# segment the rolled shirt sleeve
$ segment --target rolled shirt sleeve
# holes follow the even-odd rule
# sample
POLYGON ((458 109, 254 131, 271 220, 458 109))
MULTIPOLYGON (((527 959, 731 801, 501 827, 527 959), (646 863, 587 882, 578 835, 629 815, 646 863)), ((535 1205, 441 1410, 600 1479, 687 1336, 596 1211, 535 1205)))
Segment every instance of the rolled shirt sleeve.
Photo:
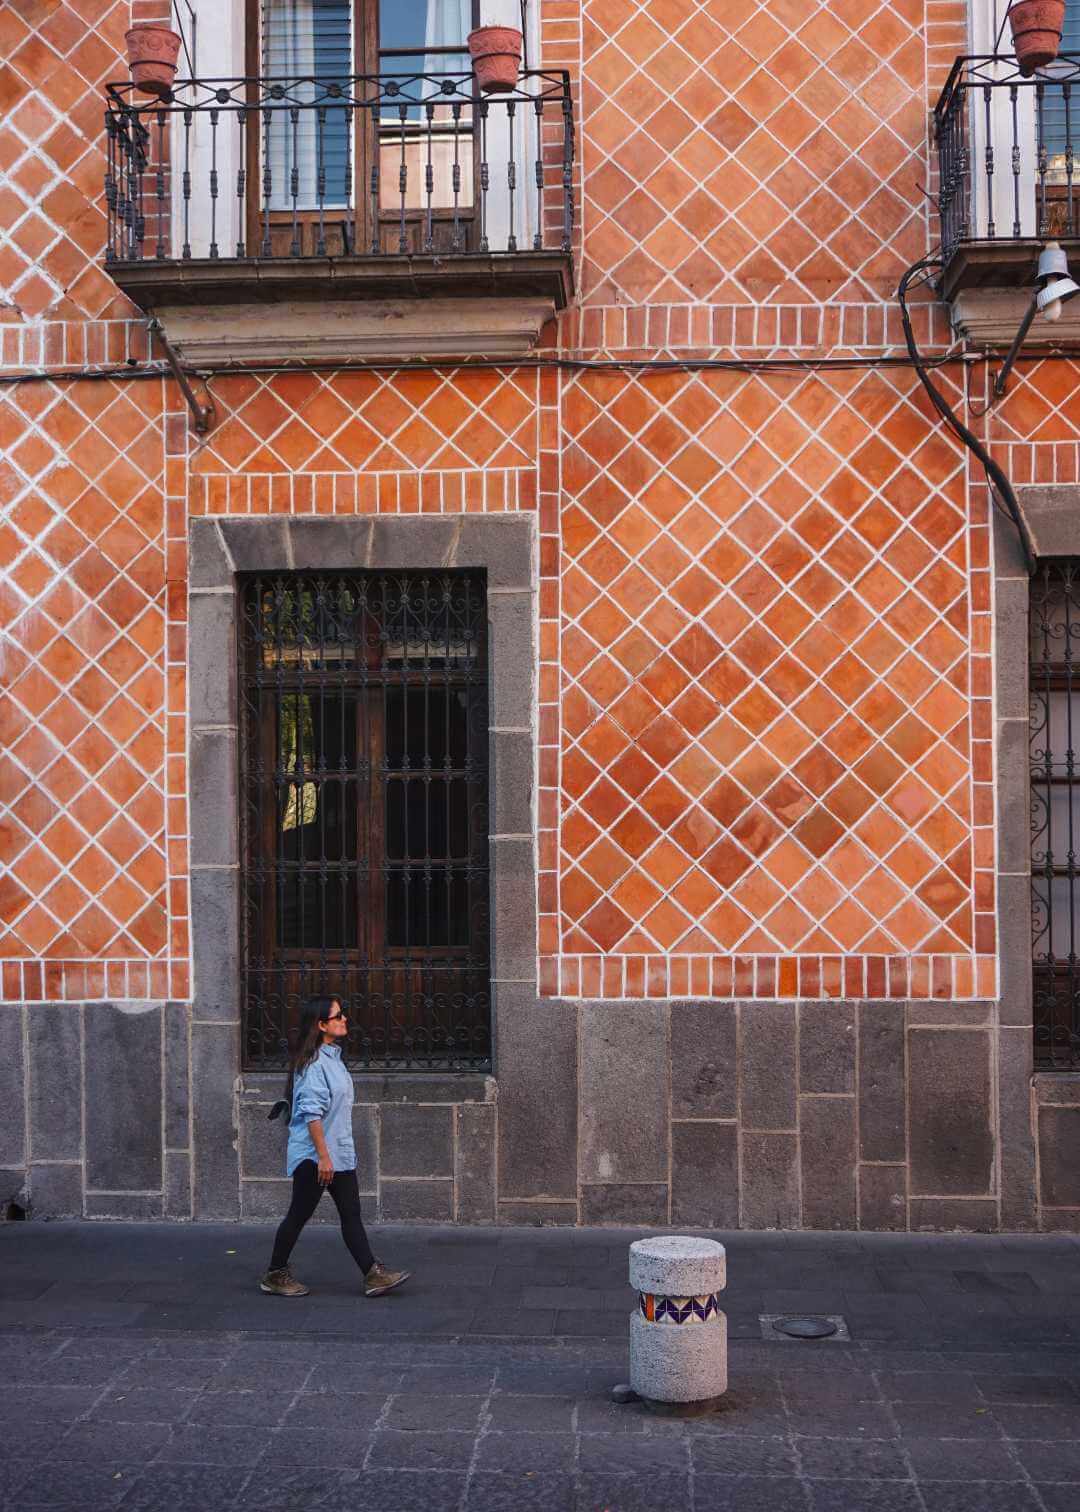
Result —
POLYGON ((293 1117, 295 1121, 306 1124, 314 1120, 324 1118, 329 1109, 331 1102, 331 1093, 325 1077, 317 1063, 312 1063, 294 1083, 294 1100, 293 1117))

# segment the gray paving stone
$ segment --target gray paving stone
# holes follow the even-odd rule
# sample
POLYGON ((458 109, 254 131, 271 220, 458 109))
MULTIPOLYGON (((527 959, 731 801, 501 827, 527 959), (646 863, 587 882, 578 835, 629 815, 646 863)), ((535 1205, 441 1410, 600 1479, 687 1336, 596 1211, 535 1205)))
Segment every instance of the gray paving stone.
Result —
MULTIPOLYGON (((245 1426, 271 1428, 280 1425, 290 1400, 286 1395, 257 1390, 244 1391, 230 1390, 223 1391, 209 1389, 200 1393, 187 1416, 187 1423, 211 1426, 245 1426)), ((322 1420, 327 1421, 325 1409, 322 1420)))
POLYGON ((387 1430, 377 1432, 373 1437, 368 1464, 369 1468, 397 1468, 419 1470, 468 1469, 473 1453, 476 1435, 464 1432, 436 1432, 387 1430))
POLYGON ((804 1474, 811 1478, 894 1479, 911 1479, 906 1463, 898 1446, 893 1443, 878 1440, 864 1441, 840 1438, 814 1440, 801 1438, 796 1440, 796 1448, 800 1456, 804 1474))
POLYGON ((17 1506, 16 1496, 33 1472, 32 1466, 25 1458, 15 1461, 5 1458, 0 1460, 0 1507, 17 1506))
POLYGON ((1080 1395, 1074 1382, 1060 1376, 1019 1374, 980 1374, 975 1377, 976 1384, 988 1401, 998 1403, 1080 1406, 1080 1395))
POLYGON ((280 1395, 306 1389, 312 1376, 312 1368, 304 1361, 275 1361, 268 1359, 244 1362, 228 1361, 218 1367, 202 1384, 217 1390, 259 1390, 280 1395))
POLYGON ((1046 1512, 1076 1512, 1078 1501, 1076 1488, 1061 1485, 1036 1483, 1034 1489, 1040 1497, 1046 1512))
POLYGON ((349 1394, 364 1394, 383 1397, 400 1389, 406 1366, 396 1368, 392 1365, 367 1367, 349 1360, 338 1363, 322 1364, 316 1362, 304 1385, 305 1393, 339 1392, 349 1394))
POLYGON ((795 1478, 703 1475, 694 1478, 695 1506, 712 1512, 805 1512, 808 1506, 806 1485, 795 1478))
POLYGON ((318 1502, 320 1512, 459 1512, 466 1479, 464 1473, 450 1473, 370 1469, 350 1480, 343 1481, 318 1502))
POLYGON ((789 1440, 780 1436, 760 1437, 749 1434, 718 1437, 705 1437, 690 1433, 692 1463, 696 1476, 707 1475, 733 1476, 737 1475, 776 1476, 794 1474, 798 1467, 794 1450, 789 1440))
POLYGON ((28 1384, 55 1387, 102 1387, 118 1378, 125 1368, 125 1361, 112 1358, 111 1351, 104 1351, 96 1357, 75 1356, 70 1354, 38 1362, 33 1366, 27 1366, 21 1377, 8 1375, 8 1379, 25 1379, 28 1384))
POLYGON ((37 1466, 18 1492, 18 1504, 20 1508, 60 1506, 78 1508, 82 1511, 116 1506, 134 1484, 142 1467, 139 1460, 129 1464, 83 1465, 72 1463, 41 1464, 37 1466))
POLYGON ((213 1357, 140 1359, 127 1366, 117 1378, 116 1391, 152 1389, 175 1387, 202 1389, 222 1375, 224 1361, 213 1357))
POLYGON ((824 1407, 831 1409, 843 1405, 868 1404, 883 1401, 882 1393, 873 1376, 851 1370, 835 1374, 819 1371, 812 1372, 781 1372, 778 1377, 788 1409, 794 1415, 824 1407))
POLYGON ((357 1472, 315 1467, 287 1468, 281 1465, 268 1470, 256 1468, 234 1503, 239 1508, 258 1508, 260 1512, 306 1512, 338 1488, 351 1483, 357 1472))
POLYGON ((570 1475, 558 1473, 540 1475, 527 1472, 512 1474, 477 1471, 470 1480, 466 1512, 575 1512, 575 1483, 570 1475))
MULTIPOLYGON (((989 1443, 968 1439, 945 1437, 941 1438, 906 1438, 902 1446, 908 1455, 916 1478, 922 1481, 1017 1481, 1026 1479, 1024 1473, 1009 1447, 1001 1443, 989 1443)), ((942 1424, 951 1431, 952 1424, 942 1424)))
POLYGON ((283 1404, 285 1411, 283 1426, 287 1433, 295 1428, 315 1428, 332 1421, 343 1427, 359 1429, 363 1425, 373 1425, 386 1404, 388 1394, 333 1393, 303 1393, 293 1401, 284 1397, 283 1404))
POLYGON ((626 1435, 584 1435, 580 1438, 578 1462, 580 1471, 594 1473, 687 1473, 690 1468, 690 1453, 688 1441, 681 1435, 674 1432, 662 1438, 650 1435, 627 1439, 626 1435))
POLYGON ((644 1477, 624 1475, 586 1473, 579 1476, 575 1512, 689 1512, 690 1504, 689 1478, 684 1476, 659 1475, 644 1477))
POLYGON ((144 1389, 140 1387, 117 1391, 110 1391, 94 1403, 90 1416, 93 1421, 135 1423, 140 1422, 174 1424, 185 1418, 198 1394, 195 1390, 183 1388, 162 1388, 144 1389))
POLYGON ((158 1463, 202 1464, 207 1465, 234 1465, 253 1464, 262 1457, 273 1441, 273 1435, 266 1429, 233 1426, 229 1425, 215 1426, 202 1423, 195 1425, 185 1423, 178 1427, 158 1456, 158 1463))
POLYGON ((966 1485, 928 1484, 919 1486, 927 1512, 1035 1512, 1039 1505, 1030 1489, 1023 1485, 1015 1484, 1003 1485, 985 1482, 966 1485))
POLYGON ((164 1512, 170 1507, 182 1512, 201 1507, 208 1512, 227 1503, 236 1496, 248 1473, 244 1467, 168 1466, 156 1464, 147 1468, 123 1502, 124 1512, 164 1512))
POLYGON ((1017 1441, 1012 1446, 1016 1458, 1034 1480, 1080 1485, 1080 1442, 1043 1442, 1017 1441))
POLYGON ((575 1439, 571 1433, 551 1433, 489 1432, 480 1437, 475 1467, 480 1470, 530 1474, 548 1474, 552 1472, 570 1472, 574 1469, 575 1451, 575 1439))
POLYGON ((848 1480, 807 1482, 812 1512, 923 1512, 923 1503, 915 1486, 898 1482, 868 1482, 854 1483, 848 1480))
POLYGON ((576 1399, 572 1396, 513 1396, 500 1394, 492 1397, 487 1408, 491 1429, 500 1432, 511 1432, 515 1434, 552 1433, 567 1431, 571 1428, 576 1399))
POLYGON ((396 1430, 418 1430, 474 1432, 478 1429, 480 1412, 484 1399, 481 1395, 464 1396, 455 1393, 445 1396, 409 1394, 394 1395, 380 1426, 396 1430))
POLYGON ((975 1440, 1000 1440, 1003 1434, 996 1415, 986 1404, 973 1400, 964 1404, 950 1404, 946 1420, 940 1403, 927 1402, 907 1403, 894 1403, 891 1408, 899 1425, 901 1434, 907 1437, 948 1437, 975 1440))
POLYGON ((99 1389, 92 1387, 57 1387, 40 1385, 0 1386, 0 1422, 12 1423, 20 1418, 35 1421, 67 1422, 80 1417, 92 1407, 100 1393, 99 1389))
POLYGON ((1080 1440, 1080 1410, 1056 1406, 1030 1406, 996 1405, 993 1412, 1007 1439, 1080 1440))
MULTIPOLYGON (((614 1404, 609 1398, 596 1397, 578 1402, 575 1415, 577 1431, 582 1435, 595 1434, 643 1434, 649 1432, 653 1426, 646 1411, 638 1407, 614 1404)), ((624 1381, 628 1375, 628 1371, 623 1376, 624 1381)))
POLYGON ((907 1403, 928 1402, 944 1404, 955 1402, 961 1404, 982 1403, 975 1376, 943 1369, 926 1371, 885 1372, 878 1377, 880 1387, 887 1401, 907 1403))
POLYGON ((173 1429, 167 1424, 124 1424, 86 1422, 75 1424, 57 1441, 54 1431, 53 1442, 49 1447, 49 1458, 61 1461, 74 1461, 88 1464, 111 1463, 147 1464, 168 1443, 173 1429))
MULTIPOLYGON (((368 1425, 356 1426, 339 1420, 336 1414, 323 1415, 320 1424, 324 1429, 328 1423, 336 1424, 333 1432, 313 1433, 305 1427, 302 1438, 304 1463, 310 1468, 317 1467, 324 1470, 346 1468, 358 1470, 365 1464, 372 1440, 368 1425)), ((273 1435, 264 1457, 260 1462, 260 1468, 275 1466, 296 1466, 298 1454, 298 1442, 296 1436, 288 1432, 273 1435)))
POLYGON ((723 1399, 721 1409, 709 1416, 693 1420, 694 1432, 702 1434, 750 1433, 765 1436, 788 1433, 789 1429, 788 1417, 776 1382, 743 1381, 736 1375, 723 1399))
POLYGON ((558 1394, 580 1395, 586 1390, 589 1369, 585 1366, 555 1364, 550 1366, 532 1362, 518 1362, 500 1367, 497 1373, 497 1387, 500 1393, 548 1396, 558 1394))
POLYGON ((555 1314, 554 1331, 558 1336, 588 1338, 620 1338, 625 1335, 627 1327, 626 1317, 627 1309, 616 1312, 589 1313, 576 1309, 559 1311, 555 1314))
POLYGON ((481 1336, 514 1335, 540 1336, 553 1334, 555 1318, 555 1310, 515 1308, 481 1308, 470 1318, 467 1328, 468 1333, 481 1336))
POLYGON ((789 1400, 788 1408, 791 1431, 796 1435, 830 1437, 864 1437, 868 1439, 887 1439, 895 1437, 897 1432, 890 1409, 884 1405, 872 1402, 822 1402, 812 1406, 800 1404, 794 1406, 789 1400))

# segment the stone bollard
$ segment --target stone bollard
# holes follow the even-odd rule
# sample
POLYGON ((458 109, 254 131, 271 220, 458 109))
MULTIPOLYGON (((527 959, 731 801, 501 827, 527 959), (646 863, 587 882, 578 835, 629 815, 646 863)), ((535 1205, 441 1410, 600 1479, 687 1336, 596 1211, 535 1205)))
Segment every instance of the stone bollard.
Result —
POLYGON ((639 1398, 662 1411, 708 1411, 727 1390, 727 1343, 726 1316, 720 1309, 720 1294, 726 1285, 726 1257, 723 1245, 701 1238, 669 1236, 639 1240, 630 1245, 629 1278, 639 1295, 639 1305, 630 1318, 630 1386, 639 1398))

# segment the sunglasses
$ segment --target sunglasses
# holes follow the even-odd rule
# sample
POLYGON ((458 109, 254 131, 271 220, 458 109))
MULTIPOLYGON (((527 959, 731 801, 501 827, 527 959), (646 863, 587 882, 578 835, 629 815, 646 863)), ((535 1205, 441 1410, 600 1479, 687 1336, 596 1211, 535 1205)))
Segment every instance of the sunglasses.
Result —
POLYGON ((339 1010, 330 1015, 324 1022, 333 1022, 337 1020, 343 1020, 347 1018, 347 1014, 339 1010))

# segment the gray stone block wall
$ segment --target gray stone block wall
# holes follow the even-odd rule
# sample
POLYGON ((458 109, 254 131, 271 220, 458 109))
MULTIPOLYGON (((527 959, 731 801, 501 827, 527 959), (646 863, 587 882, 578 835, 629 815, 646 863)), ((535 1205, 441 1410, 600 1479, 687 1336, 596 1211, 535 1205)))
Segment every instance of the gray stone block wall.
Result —
MULTIPOLYGON (((374 1221, 650 1225, 661 1227, 996 1231, 1030 1227, 1080 1232, 1080 1078, 1031 1074, 1022 1029, 999 1022, 997 1003, 857 1002, 569 1002, 537 999, 526 984, 498 989, 496 1075, 356 1076, 354 1131, 365 1210, 374 1221)), ((201 1018, 185 1003, 0 1004, 0 1199, 45 1217, 277 1220, 288 1205, 284 1125, 265 1116, 283 1088, 281 1075, 240 1073, 235 1023, 201 1018)), ((335 1222, 332 1205, 324 1203, 315 1221, 335 1222)))
MULTIPOLYGON (((353 1119, 359 1185, 368 1217, 390 1221, 493 1223, 495 1215, 495 1149, 497 1101, 495 1080, 480 1075, 395 1077, 359 1074, 355 1077, 356 1097, 353 1119)), ((283 1077, 260 1073, 242 1077, 237 1101, 240 1205, 242 1217, 266 1222, 282 1217, 289 1203, 290 1183, 284 1174, 287 1132, 283 1118, 270 1122, 267 1115, 282 1091, 283 1077)), ((324 1201, 317 1210, 316 1221, 336 1222, 333 1204, 324 1201)))
POLYGON ((0 1004, 0 1202, 16 1202, 36 1219, 68 1216, 191 1219, 191 1182, 189 1004, 126 1002, 0 1004))

